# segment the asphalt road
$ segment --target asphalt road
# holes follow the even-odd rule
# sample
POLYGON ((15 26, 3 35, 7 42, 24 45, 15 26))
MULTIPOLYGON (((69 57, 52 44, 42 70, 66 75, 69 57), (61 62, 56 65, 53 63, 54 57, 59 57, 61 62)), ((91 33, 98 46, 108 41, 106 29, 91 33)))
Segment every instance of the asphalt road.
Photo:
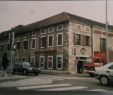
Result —
POLYGON ((31 76, 23 77, 23 75, 21 79, 21 77, 6 79, 8 78, 0 80, 0 85, 1 85, 5 84, 5 87, 0 87, 0 95, 32 95, 89 95, 87 94, 96 95, 113 95, 113 84, 105 86, 100 85, 99 81, 94 78, 89 77, 85 76, 81 77, 82 76, 76 78, 76 77, 59 76, 53 75, 42 75, 38 76, 31 76), (13 85, 13 83, 16 84, 17 82, 17 85, 13 85), (19 82, 23 82, 19 84, 18 84, 19 82), (9 85, 7 85, 8 82, 9 85))

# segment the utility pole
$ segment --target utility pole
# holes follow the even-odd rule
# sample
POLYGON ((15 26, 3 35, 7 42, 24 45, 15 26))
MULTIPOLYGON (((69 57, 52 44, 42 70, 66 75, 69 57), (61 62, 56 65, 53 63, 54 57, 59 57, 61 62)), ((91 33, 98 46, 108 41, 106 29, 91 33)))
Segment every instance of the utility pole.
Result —
POLYGON ((14 62, 15 58, 14 60, 14 54, 15 52, 14 51, 16 47, 15 46, 15 35, 13 29, 12 30, 12 31, 10 35, 12 36, 10 36, 11 44, 10 42, 11 46, 11 65, 10 63, 11 73, 12 71, 12 66, 14 62))
POLYGON ((108 31, 108 0, 106 0, 106 59, 108 64, 109 62, 109 56, 108 43, 108 34, 109 36, 108 31))

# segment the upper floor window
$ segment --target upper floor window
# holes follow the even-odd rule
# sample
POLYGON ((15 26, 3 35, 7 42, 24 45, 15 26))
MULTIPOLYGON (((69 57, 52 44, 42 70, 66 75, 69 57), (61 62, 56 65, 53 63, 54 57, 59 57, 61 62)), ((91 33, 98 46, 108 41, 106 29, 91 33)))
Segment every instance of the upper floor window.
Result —
POLYGON ((49 27, 48 29, 48 33, 54 32, 54 27, 49 27))
POLYGON ((54 40, 53 35, 49 35, 48 38, 48 45, 49 47, 53 47, 53 38, 54 40))
POLYGON ((46 38, 47 37, 43 36, 40 38, 40 42, 41 48, 45 48, 46 46, 46 41, 47 43, 46 38))
POLYGON ((36 48, 36 38, 32 38, 32 43, 31 47, 32 49, 36 48))
POLYGON ((41 35, 46 34, 46 29, 45 28, 41 29, 40 35, 41 33, 41 35))
POLYGON ((20 50, 21 47, 21 43, 20 42, 16 42, 16 49, 19 50, 20 50))
POLYGON ((80 34, 76 34, 76 45, 81 45, 81 35, 80 34))
POLYGON ((84 41, 83 41, 85 46, 90 46, 90 36, 84 36, 84 41))
POLYGON ((26 40, 24 40, 23 45, 23 49, 28 49, 28 41, 26 40))
POLYGON ((102 51, 106 51, 106 39, 104 38, 100 38, 100 50, 102 51))
POLYGON ((57 36, 57 44, 58 46, 62 46, 63 44, 63 33, 58 33, 57 36))
POLYGON ((57 24, 57 31, 59 31, 63 30, 63 24, 59 24, 58 26, 57 24))
POLYGON ((34 32, 32 32, 32 36, 36 36, 36 33, 34 32))

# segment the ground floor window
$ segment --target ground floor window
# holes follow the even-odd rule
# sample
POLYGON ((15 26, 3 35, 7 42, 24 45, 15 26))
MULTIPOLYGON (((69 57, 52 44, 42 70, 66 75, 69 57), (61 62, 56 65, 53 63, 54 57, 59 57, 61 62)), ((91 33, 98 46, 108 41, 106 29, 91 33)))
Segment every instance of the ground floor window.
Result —
POLYGON ((30 62, 32 66, 35 66, 35 56, 31 56, 30 62))
POLYGON ((64 68, 63 67, 63 56, 62 55, 58 55, 56 59, 57 63, 56 61, 57 66, 56 64, 57 67, 55 68, 60 69, 64 68))
POLYGON ((44 56, 40 56, 39 62, 40 66, 40 68, 44 68, 45 61, 45 57, 44 56))
POLYGON ((47 63, 48 69, 52 69, 53 67, 53 56, 48 56, 48 62, 47 63))

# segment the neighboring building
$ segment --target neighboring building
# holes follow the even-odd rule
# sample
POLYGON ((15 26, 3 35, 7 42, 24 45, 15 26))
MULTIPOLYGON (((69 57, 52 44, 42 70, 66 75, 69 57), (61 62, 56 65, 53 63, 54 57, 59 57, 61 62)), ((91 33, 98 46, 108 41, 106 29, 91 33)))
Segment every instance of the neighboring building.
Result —
MULTIPOLYGON (((10 52, 10 46, 11 48, 9 37, 12 31, 15 33, 15 42, 16 46, 15 57, 15 61, 29 61, 34 66, 42 68, 40 69, 55 70, 63 70, 76 71, 76 60, 80 62, 85 62, 87 58, 89 58, 93 56, 95 52, 105 52, 106 50, 106 46, 105 48, 106 42, 106 35, 108 35, 108 50, 113 53, 113 26, 109 25, 108 29, 109 29, 107 33, 105 27, 105 26, 106 25, 101 23, 71 14, 63 12, 59 14, 37 22, 24 26, 20 25, 8 31, 2 32, 0 35, 0 53, 2 56, 3 51, 7 51, 6 50, 10 52)), ((110 57, 113 57, 112 53, 110 53, 110 57)))

